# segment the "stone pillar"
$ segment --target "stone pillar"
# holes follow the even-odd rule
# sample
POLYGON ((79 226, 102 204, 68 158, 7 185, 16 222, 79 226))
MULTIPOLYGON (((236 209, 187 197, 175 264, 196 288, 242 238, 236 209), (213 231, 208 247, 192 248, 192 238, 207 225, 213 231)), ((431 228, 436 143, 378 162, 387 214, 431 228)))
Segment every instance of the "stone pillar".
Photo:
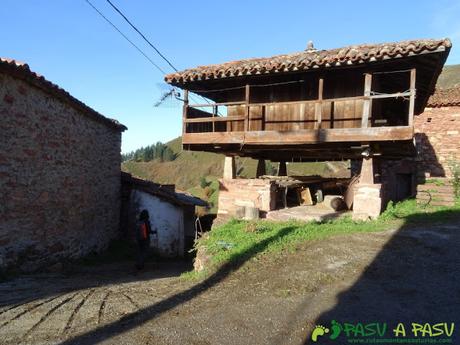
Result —
POLYGON ((225 159, 224 163, 224 167, 223 178, 226 179, 235 179, 236 175, 236 173, 235 158, 232 156, 226 156, 225 159))
POLYGON ((287 176, 287 171, 286 162, 284 161, 280 161, 279 164, 278 172, 278 176, 287 176))
POLYGON ((361 173, 359 183, 362 184, 374 184, 375 180, 374 179, 375 175, 374 170, 374 159, 372 158, 364 158, 362 162, 361 169, 361 173))
POLYGON ((256 174, 256 178, 259 178, 261 176, 266 175, 266 171, 265 160, 263 159, 259 159, 258 161, 256 174))
POLYGON ((374 159, 370 157, 371 158, 364 158, 362 163, 360 179, 358 184, 356 185, 354 193, 353 212, 353 219, 358 220, 376 219, 382 211, 382 201, 381 184, 375 183, 374 159))

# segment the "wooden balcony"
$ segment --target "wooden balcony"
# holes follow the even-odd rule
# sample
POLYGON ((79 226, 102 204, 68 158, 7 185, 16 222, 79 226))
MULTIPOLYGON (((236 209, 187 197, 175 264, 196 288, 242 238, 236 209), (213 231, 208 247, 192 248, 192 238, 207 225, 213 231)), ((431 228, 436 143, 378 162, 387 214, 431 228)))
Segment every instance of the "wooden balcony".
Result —
POLYGON ((227 153, 238 147, 244 153, 242 148, 269 147, 273 150, 296 146, 313 148, 322 144, 336 144, 328 146, 342 148, 360 143, 394 143, 400 141, 410 142, 413 138, 413 124, 415 93, 415 70, 411 70, 410 87, 407 91, 383 94, 371 92, 372 74, 366 74, 365 79, 364 95, 359 96, 323 99, 322 94, 323 80, 319 78, 318 99, 283 102, 250 102, 250 86, 246 85, 246 96, 244 101, 203 104, 188 104, 188 94, 186 91, 183 112, 183 146, 188 149, 227 153), (390 108, 379 102, 390 99, 405 101, 406 113, 389 113, 390 108), (223 113, 218 112, 223 108, 223 113), (207 111, 202 109, 212 109, 207 111))

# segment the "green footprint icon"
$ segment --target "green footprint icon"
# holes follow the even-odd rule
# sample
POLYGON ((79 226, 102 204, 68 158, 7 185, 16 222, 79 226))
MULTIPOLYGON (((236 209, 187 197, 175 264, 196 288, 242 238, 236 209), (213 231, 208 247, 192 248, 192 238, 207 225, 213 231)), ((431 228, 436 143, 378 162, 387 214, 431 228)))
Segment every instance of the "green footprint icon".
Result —
POLYGON ((335 340, 340 334, 342 330, 342 326, 337 322, 334 320, 332 320, 331 325, 332 332, 330 336, 330 339, 335 340))
POLYGON ((329 330, 329 329, 321 325, 317 325, 313 331, 311 337, 312 341, 315 342, 317 341, 318 337, 318 336, 322 336, 330 331, 329 330))

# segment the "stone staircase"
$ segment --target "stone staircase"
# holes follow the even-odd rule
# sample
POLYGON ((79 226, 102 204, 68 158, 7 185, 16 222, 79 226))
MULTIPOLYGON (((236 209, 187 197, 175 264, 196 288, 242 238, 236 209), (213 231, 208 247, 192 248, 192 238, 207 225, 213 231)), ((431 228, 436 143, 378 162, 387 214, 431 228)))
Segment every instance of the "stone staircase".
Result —
POLYGON ((429 180, 426 183, 417 185, 417 194, 416 199, 418 204, 422 205, 439 206, 454 206, 455 202, 455 196, 454 187, 450 179, 444 178, 439 178, 434 180, 429 180))

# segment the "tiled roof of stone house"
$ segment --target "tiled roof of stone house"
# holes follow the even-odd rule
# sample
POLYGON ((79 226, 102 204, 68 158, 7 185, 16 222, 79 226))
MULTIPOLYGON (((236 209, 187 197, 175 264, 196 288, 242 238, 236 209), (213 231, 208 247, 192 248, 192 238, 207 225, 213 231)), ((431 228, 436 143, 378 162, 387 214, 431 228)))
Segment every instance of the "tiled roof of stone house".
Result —
POLYGON ((436 89, 435 93, 429 98, 427 105, 429 107, 437 107, 456 106, 460 106, 460 87, 454 87, 456 88, 442 89, 436 89))
POLYGON ((128 128, 117 121, 106 117, 88 106, 71 95, 66 91, 37 73, 32 71, 31 70, 28 64, 12 59, 0 57, 0 73, 7 73, 16 78, 23 80, 32 85, 39 88, 45 92, 76 108, 78 110, 83 114, 93 119, 119 131, 123 131, 128 128))
POLYGON ((436 39, 412 40, 390 43, 353 45, 341 48, 326 50, 316 50, 311 46, 304 51, 270 57, 245 59, 218 64, 197 67, 166 75, 164 81, 174 84, 182 84, 199 80, 216 79, 221 79, 249 75, 255 75, 297 71, 341 66, 358 65, 364 63, 414 56, 421 54, 448 50, 451 46, 450 39, 436 39))
POLYGON ((135 177, 128 173, 122 171, 122 183, 129 185, 133 188, 138 189, 152 195, 169 202, 178 206, 201 206, 205 207, 209 205, 207 202, 188 193, 181 191, 175 191, 174 185, 165 185, 154 183, 154 182, 135 177))

